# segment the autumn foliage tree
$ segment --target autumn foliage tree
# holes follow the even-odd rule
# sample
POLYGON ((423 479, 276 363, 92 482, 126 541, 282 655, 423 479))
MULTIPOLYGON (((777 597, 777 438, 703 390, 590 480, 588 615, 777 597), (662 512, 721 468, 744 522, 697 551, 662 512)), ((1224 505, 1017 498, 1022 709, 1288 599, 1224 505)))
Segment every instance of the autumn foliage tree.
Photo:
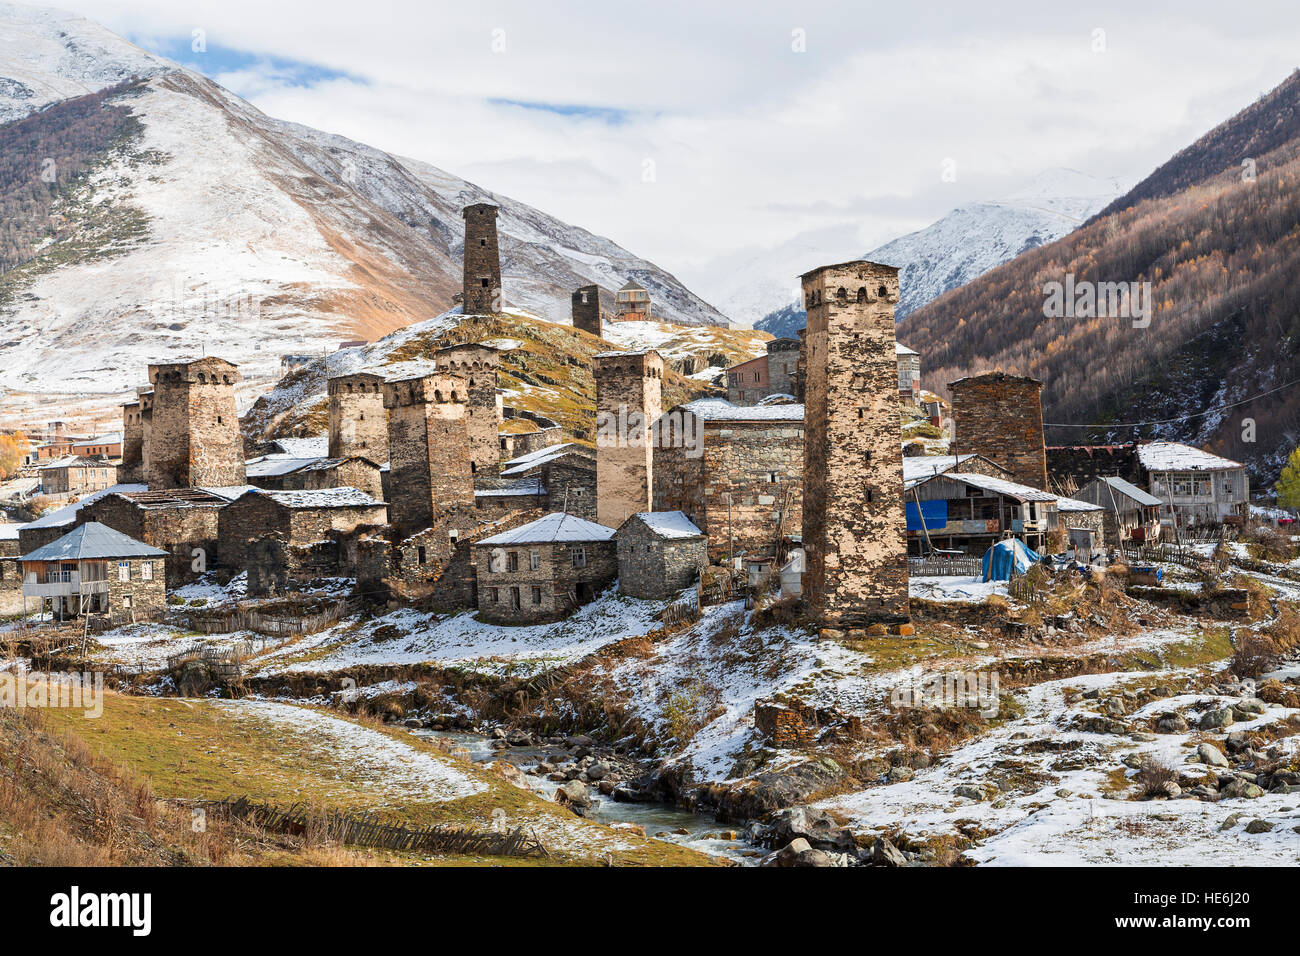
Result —
POLYGON ((0 435, 0 480, 7 480, 16 476, 21 468, 22 459, 30 447, 30 443, 24 434, 20 431, 0 435))

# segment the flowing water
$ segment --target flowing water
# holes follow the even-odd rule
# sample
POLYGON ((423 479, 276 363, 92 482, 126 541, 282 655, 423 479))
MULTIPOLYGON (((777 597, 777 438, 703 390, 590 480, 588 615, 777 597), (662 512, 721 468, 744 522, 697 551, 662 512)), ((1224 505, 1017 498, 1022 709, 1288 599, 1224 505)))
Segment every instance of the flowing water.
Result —
MULTIPOLYGON (((717 823, 709 816, 663 803, 632 803, 615 801, 588 788, 594 801, 585 818, 607 823, 629 823, 641 825, 648 836, 680 844, 713 856, 723 857, 742 864, 754 865, 760 857, 743 855, 757 849, 742 838, 734 840, 718 839, 718 834, 731 826, 717 823)), ((493 749, 491 739, 479 734, 415 729, 410 732, 416 735, 441 739, 465 751, 475 763, 484 763, 500 759, 508 761, 524 772, 533 791, 551 799, 560 783, 530 772, 538 761, 566 751, 562 748, 542 746, 493 749)))

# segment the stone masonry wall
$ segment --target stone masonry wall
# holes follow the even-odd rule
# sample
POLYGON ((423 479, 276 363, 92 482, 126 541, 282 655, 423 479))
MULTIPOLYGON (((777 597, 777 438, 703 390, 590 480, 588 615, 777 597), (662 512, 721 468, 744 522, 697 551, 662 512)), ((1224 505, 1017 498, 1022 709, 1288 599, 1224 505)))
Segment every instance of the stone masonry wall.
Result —
POLYGON ((219 562, 219 516, 223 506, 216 504, 178 504, 174 507, 143 508, 122 495, 108 495, 79 510, 76 524, 95 521, 154 547, 169 551, 166 561, 166 582, 169 589, 194 581, 202 571, 195 569, 195 549, 202 551, 199 568, 215 568, 219 562))
POLYGON ((123 405, 123 445, 122 456, 117 475, 119 482, 130 483, 138 482, 144 477, 143 472, 142 446, 143 442, 143 424, 141 414, 141 404, 139 400, 123 405))
POLYGON ((668 600, 697 581, 701 570, 708 565, 707 542, 703 536, 685 539, 666 539, 653 533, 641 521, 631 520, 623 526, 616 537, 619 572, 620 593, 643 600, 668 600))
POLYGON ((665 365, 658 353, 652 350, 638 353, 602 353, 595 356, 596 404, 598 419, 597 464, 598 523, 617 529, 630 514, 650 510, 653 490, 651 427, 662 413, 662 378, 665 365), (601 438, 600 416, 608 416, 609 421, 618 423, 617 434, 601 438))
POLYGON ((403 537, 434 526, 441 510, 456 506, 474 508, 473 480, 467 423, 468 380, 449 373, 437 372, 423 377, 384 383, 384 402, 389 414, 389 438, 391 522, 403 537))
POLYGON ((328 383, 329 407, 329 458, 341 458, 356 456, 367 458, 380 465, 388 461, 388 437, 387 414, 383 403, 382 376, 370 373, 357 373, 331 378, 328 383))
POLYGON ((991 372, 958 380, 950 384, 955 435, 950 450, 954 453, 978 453, 990 458, 1010 471, 1014 481, 1038 489, 1047 489, 1047 471, 1041 405, 1042 383, 1034 379, 1000 372, 991 372))
POLYGON ((584 584, 597 593, 617 579, 618 567, 615 541, 601 542, 520 544, 498 548, 487 545, 474 545, 479 613, 482 619, 493 623, 514 624, 542 623, 562 619, 577 609, 575 589, 584 584), (582 547, 586 554, 586 567, 573 568, 573 550, 582 547), (511 588, 519 588, 520 606, 516 610, 511 603, 511 588), (493 571, 493 555, 501 552, 500 570, 493 571), (517 570, 509 570, 509 553, 516 554, 517 570), (530 564, 533 551, 539 556, 539 567, 534 570, 530 564), (538 601, 534 600, 533 587, 539 588, 538 601), (491 599, 495 587, 497 600, 491 599))
POLYGON ((471 459, 471 472, 476 475, 494 475, 499 468, 500 452, 498 439, 499 425, 497 406, 497 389, 500 355, 496 349, 476 344, 467 344, 438 349, 435 358, 437 368, 460 376, 468 382, 468 398, 466 424, 469 438, 471 459))
POLYGON ((579 288, 572 294, 571 301, 573 326, 598 337, 602 336, 602 320, 604 314, 601 301, 602 295, 598 285, 588 285, 579 288))
POLYGON ((803 588, 814 615, 830 627, 853 628, 906 623, 909 618, 907 555, 897 403, 894 312, 899 292, 896 268, 868 262, 855 262, 815 269, 801 278, 808 319, 806 334, 806 428, 803 533, 807 562, 803 588))

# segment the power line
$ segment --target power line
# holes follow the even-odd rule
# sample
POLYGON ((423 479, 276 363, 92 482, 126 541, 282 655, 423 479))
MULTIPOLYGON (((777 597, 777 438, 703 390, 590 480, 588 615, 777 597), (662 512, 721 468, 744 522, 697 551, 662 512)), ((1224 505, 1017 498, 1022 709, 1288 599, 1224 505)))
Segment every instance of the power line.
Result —
POLYGON ((1240 406, 1257 400, 1300 383, 1300 379, 1296 379, 1254 396, 1236 402, 1214 407, 1192 414, 1165 419, 1140 422, 1108 423, 1096 424, 1061 423, 1044 423, 1045 427, 1062 427, 1095 428, 1103 429, 1110 428, 1140 427, 1150 425, 1167 424, 1184 421, 1240 406))

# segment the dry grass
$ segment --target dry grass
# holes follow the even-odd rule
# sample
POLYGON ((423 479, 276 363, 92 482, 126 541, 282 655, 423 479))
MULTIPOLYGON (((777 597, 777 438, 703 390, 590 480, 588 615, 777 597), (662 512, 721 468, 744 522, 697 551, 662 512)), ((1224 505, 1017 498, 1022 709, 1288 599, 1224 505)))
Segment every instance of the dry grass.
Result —
POLYGON ((1148 799, 1166 795, 1164 788, 1165 784, 1177 781, 1179 775, 1177 770, 1153 758, 1149 757, 1144 759, 1136 775, 1135 779, 1140 786, 1139 799, 1148 799))

